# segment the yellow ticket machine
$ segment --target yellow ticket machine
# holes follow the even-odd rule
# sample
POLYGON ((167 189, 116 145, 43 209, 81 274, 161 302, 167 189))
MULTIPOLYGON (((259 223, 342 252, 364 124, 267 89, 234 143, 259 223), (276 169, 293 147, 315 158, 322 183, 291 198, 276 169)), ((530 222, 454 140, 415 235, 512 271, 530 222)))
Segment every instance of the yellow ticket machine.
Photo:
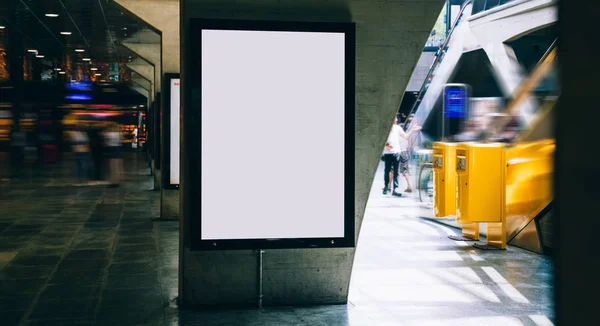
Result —
POLYGON ((505 145, 496 143, 488 144, 466 143, 457 145, 456 152, 456 163, 458 200, 457 201, 457 221, 462 225, 463 237, 475 240, 479 239, 479 223, 487 223, 486 245, 476 244, 475 247, 486 249, 506 249, 506 215, 505 211, 506 203, 506 152, 505 145))
POLYGON ((434 213, 436 217, 456 216, 456 201, 457 201, 455 160, 456 154, 456 143, 451 143, 437 142, 433 144, 433 155, 432 159, 433 163, 435 187, 434 200, 434 213))

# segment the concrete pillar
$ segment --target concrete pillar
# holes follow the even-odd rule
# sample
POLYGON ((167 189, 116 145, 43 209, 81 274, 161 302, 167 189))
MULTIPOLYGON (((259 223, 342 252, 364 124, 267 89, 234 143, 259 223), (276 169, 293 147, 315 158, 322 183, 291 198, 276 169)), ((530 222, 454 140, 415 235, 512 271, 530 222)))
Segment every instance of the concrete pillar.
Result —
MULTIPOLYGON (((186 61, 199 59, 186 57, 186 45, 196 41, 188 34, 189 18, 215 18, 268 20, 357 22, 356 97, 356 173, 355 178, 356 200, 356 232, 358 236, 373 178, 389 131, 407 85, 428 36, 443 4, 443 0, 417 1, 347 1, 339 0, 322 2, 307 0, 256 1, 252 0, 181 0, 182 106, 182 150, 181 205, 180 302, 185 305, 255 305, 257 297, 257 264, 256 253, 244 250, 228 251, 194 252, 189 250, 189 241, 193 231, 188 222, 200 215, 199 196, 200 192, 199 145, 196 139, 199 117, 198 109, 185 106, 192 95, 192 90, 186 87, 186 61)), ((352 247, 331 249, 309 249, 267 250, 264 256, 264 304, 327 304, 346 303, 355 251, 352 247)), ((314 187, 328 186, 325 182, 314 187)), ((253 185, 245 185, 251 191, 253 185)), ((320 213, 315 206, 315 215, 320 213)))
POLYGON ((600 223, 598 216, 598 199, 600 195, 600 165, 598 165, 595 141, 598 137, 598 122, 600 118, 598 85, 600 85, 600 66, 597 62, 599 48, 598 43, 591 41, 597 32, 588 24, 598 19, 600 12, 600 3, 596 1, 571 0, 558 2, 559 12, 558 66, 561 90, 556 119, 555 188, 554 229, 556 248, 555 257, 555 292, 556 326, 585 325, 596 319, 598 314, 598 292, 600 288, 600 250, 597 245, 600 223))

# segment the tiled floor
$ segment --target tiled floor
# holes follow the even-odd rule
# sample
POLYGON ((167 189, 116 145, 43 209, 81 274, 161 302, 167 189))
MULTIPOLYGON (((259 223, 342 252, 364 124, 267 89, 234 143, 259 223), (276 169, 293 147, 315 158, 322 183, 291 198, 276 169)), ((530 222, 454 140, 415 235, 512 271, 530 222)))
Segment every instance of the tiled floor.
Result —
POLYGON ((446 236, 457 231, 417 217, 420 209, 412 200, 381 195, 378 174, 363 226, 355 261, 349 305, 336 306, 267 308, 262 310, 194 311, 179 310, 174 301, 177 294, 178 222, 155 221, 159 208, 159 193, 152 190, 152 177, 137 172, 147 170, 142 156, 128 159, 127 182, 119 188, 68 186, 59 174, 45 173, 45 177, 0 183, 0 325, 198 325, 503 325, 552 325, 548 317, 552 318, 551 284, 552 270, 549 258, 514 248, 504 252, 483 252, 471 249, 467 244, 449 240, 446 236))
POLYGON ((356 255, 349 300, 354 306, 353 310, 366 313, 377 325, 519 325, 552 325, 553 313, 552 286, 552 264, 550 258, 513 247, 505 251, 483 251, 473 248, 466 242, 448 240, 447 235, 460 234, 458 230, 417 216, 431 216, 431 209, 421 208, 413 193, 409 198, 398 198, 381 194, 383 176, 381 166, 376 175, 361 232, 356 255))

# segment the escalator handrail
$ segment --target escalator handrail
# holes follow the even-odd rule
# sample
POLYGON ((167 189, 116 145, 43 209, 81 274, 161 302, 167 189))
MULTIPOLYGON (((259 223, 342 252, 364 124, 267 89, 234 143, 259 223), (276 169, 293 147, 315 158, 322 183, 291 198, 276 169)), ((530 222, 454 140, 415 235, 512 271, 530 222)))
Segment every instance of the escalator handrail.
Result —
MULTIPOLYGON (((421 87, 419 93, 411 110, 407 116, 407 120, 404 124, 404 129, 408 128, 408 119, 415 111, 418 107, 420 103, 420 99, 424 98, 424 94, 429 83, 428 82, 429 78, 430 78, 440 62, 444 52, 447 47, 453 33, 458 22, 461 18, 465 10, 469 4, 472 4, 473 0, 468 0, 463 3, 460 11, 455 20, 444 42, 440 48, 440 51, 438 55, 434 60, 431 67, 428 72, 422 86, 421 87)), ((410 121, 410 122, 414 121, 414 117, 410 121)))

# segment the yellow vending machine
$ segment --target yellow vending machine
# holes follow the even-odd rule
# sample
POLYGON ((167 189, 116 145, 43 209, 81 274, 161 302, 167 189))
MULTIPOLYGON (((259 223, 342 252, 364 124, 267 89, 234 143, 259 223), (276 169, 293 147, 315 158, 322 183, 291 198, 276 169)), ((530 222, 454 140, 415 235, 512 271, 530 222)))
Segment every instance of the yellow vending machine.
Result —
POLYGON ((456 151, 456 166, 458 187, 457 214, 457 220, 462 226, 464 237, 474 240, 479 239, 479 223, 487 223, 486 244, 474 244, 475 247, 483 249, 506 249, 506 215, 505 211, 506 203, 506 149, 504 144, 496 143, 485 144, 477 143, 458 144, 456 151))
POLYGON ((456 166, 455 168, 456 147, 455 143, 437 142, 433 144, 433 163, 435 188, 434 197, 434 213, 436 217, 456 216, 457 189, 456 191, 456 166))

